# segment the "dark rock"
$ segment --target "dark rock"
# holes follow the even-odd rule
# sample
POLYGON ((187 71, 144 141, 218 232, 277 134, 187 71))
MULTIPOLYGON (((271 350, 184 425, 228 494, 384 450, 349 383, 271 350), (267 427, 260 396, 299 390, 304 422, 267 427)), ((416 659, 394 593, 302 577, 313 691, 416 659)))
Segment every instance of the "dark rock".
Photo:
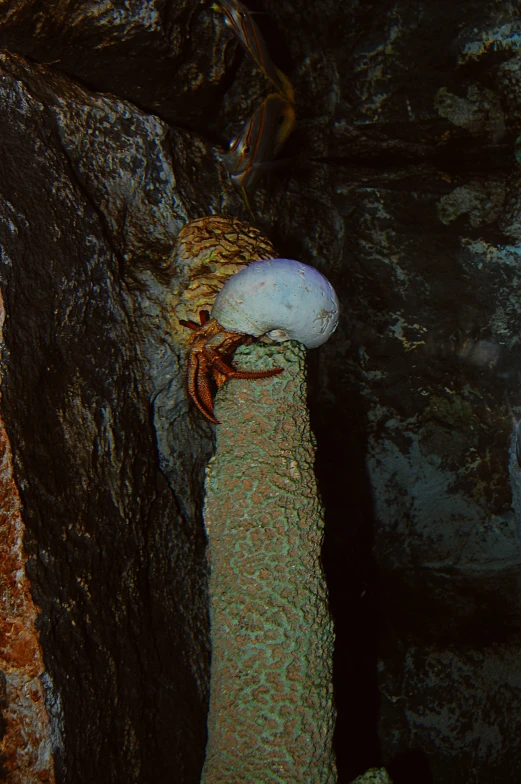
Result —
POLYGON ((102 3, 91 0, 82 0, 78 3, 53 3, 43 6, 39 0, 15 0, 0 20, 0 46, 30 57, 70 76, 94 90, 114 93, 153 113, 175 121, 186 127, 202 119, 202 111, 211 112, 218 99, 220 83, 224 76, 228 45, 232 37, 216 20, 216 14, 202 3, 190 3, 185 0, 154 0, 150 2, 114 0, 102 3))
MULTIPOLYGON (((181 193, 164 184, 157 172, 173 171, 169 143, 159 144, 170 132, 154 119, 151 132, 146 118, 115 100, 93 98, 61 77, 55 77, 14 57, 3 55, 1 81, 2 261, 0 272, 6 307, 3 354, 3 410, 14 454, 26 528, 27 571, 41 612, 38 623, 47 672, 46 684, 55 728, 57 780, 78 782, 167 781, 175 769, 180 781, 198 782, 203 759, 208 688, 208 627, 204 538, 201 521, 202 471, 211 445, 185 415, 180 428, 162 419, 178 452, 190 462, 191 489, 185 481, 169 484, 159 468, 152 398, 167 386, 182 389, 183 377, 177 373, 178 357, 167 333, 167 314, 150 305, 142 282, 139 307, 134 298, 136 257, 148 243, 151 269, 156 270, 160 250, 171 245, 184 210, 181 193), (121 145, 114 150, 114 135, 126 125, 130 140, 124 157, 121 145), (91 137, 96 154, 78 148, 91 137), (127 233, 134 222, 143 224, 143 232, 127 233), (122 237, 119 215, 127 229, 122 237), (81 125, 87 116, 94 126, 81 125), (88 160, 89 176, 82 174, 88 160)), ((179 146, 186 163, 191 154, 179 146)))
POLYGON ((394 781, 457 782, 464 781, 475 784, 485 781, 514 782, 517 775, 516 754, 512 736, 519 732, 519 703, 521 683, 518 664, 518 645, 493 644, 479 647, 423 647, 412 646, 389 668, 385 662, 381 662, 381 721, 384 755, 395 761, 388 767, 394 781))

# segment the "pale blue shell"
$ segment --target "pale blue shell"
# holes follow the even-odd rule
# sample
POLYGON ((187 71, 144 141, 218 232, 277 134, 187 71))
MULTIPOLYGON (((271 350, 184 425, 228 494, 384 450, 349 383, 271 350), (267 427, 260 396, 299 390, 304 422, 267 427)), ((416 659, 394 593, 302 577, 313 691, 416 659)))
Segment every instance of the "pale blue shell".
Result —
POLYGON ((295 260, 283 259, 270 259, 252 263, 228 279, 217 297, 211 315, 228 331, 244 333, 258 337, 266 335, 276 341, 293 340, 299 341, 309 348, 317 347, 327 341, 338 325, 339 305, 335 291, 327 279, 315 268, 295 260))

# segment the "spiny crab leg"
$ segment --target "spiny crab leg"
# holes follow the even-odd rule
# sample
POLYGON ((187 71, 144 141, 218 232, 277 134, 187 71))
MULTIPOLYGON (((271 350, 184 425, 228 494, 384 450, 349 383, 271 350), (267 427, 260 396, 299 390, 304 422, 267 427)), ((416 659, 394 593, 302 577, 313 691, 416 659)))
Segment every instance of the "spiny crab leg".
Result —
POLYGON ((220 424, 214 415, 214 407, 210 383, 210 375, 219 387, 231 378, 242 379, 262 379, 277 375, 283 371, 281 367, 257 371, 244 371, 238 370, 223 358, 227 355, 231 357, 239 345, 251 343, 253 339, 250 335, 239 333, 229 333, 216 322, 211 323, 209 311, 199 311, 199 324, 192 320, 179 320, 181 325, 190 328, 194 333, 191 339, 187 373, 187 387, 189 395, 198 409, 207 419, 215 424, 220 424), (208 345, 209 341, 213 341, 213 346, 208 345))
POLYGON ((213 405, 209 388, 206 379, 206 389, 201 389, 201 385, 204 377, 200 375, 200 359, 196 353, 188 364, 187 379, 187 385, 190 396, 196 406, 204 416, 215 424, 220 424, 211 412, 213 409, 213 405), (199 398, 199 394, 204 400, 209 398, 211 405, 210 411, 205 408, 199 398))
POLYGON ((198 398, 202 404, 206 412, 210 414, 214 423, 218 423, 214 416, 214 404, 209 382, 209 368, 207 359, 205 355, 206 352, 202 351, 198 356, 197 388, 198 398))
POLYGON ((242 379, 258 379, 265 378, 280 374, 284 370, 280 367, 257 371, 241 371, 226 363, 221 357, 215 357, 212 361, 214 368, 220 373, 225 376, 227 380, 231 378, 242 379))
MULTIPOLYGON (((204 416, 215 424, 221 424, 213 415, 213 402, 207 376, 208 372, 207 362, 199 352, 193 352, 190 357, 187 372, 187 385, 190 396, 197 407, 204 416)), ((211 316, 207 310, 201 310, 199 314, 200 325, 192 320, 186 320, 180 319, 179 322, 182 326, 188 327, 194 331, 198 330, 206 324, 211 316)))

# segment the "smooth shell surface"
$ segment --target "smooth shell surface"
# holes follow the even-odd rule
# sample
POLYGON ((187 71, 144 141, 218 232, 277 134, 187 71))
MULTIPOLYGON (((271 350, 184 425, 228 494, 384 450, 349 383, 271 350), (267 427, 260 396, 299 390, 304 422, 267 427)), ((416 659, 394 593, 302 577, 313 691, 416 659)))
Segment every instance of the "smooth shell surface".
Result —
POLYGON ((293 340, 301 342, 308 348, 313 348, 325 343, 338 325, 339 305, 335 291, 327 279, 315 268, 295 260, 283 259, 270 259, 252 263, 228 279, 216 299, 211 315, 227 330, 257 336, 266 335, 276 341, 293 340))

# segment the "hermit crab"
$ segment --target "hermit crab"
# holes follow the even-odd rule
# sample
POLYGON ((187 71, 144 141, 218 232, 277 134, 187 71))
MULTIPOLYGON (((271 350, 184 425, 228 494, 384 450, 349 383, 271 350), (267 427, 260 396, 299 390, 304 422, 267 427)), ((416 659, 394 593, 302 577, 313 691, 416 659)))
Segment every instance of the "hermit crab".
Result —
POLYGON ((241 371, 231 364, 234 353, 240 345, 248 345, 256 338, 266 338, 276 342, 295 339, 309 348, 317 347, 326 341, 337 327, 339 308, 338 299, 329 281, 316 269, 298 261, 287 259, 268 259, 253 262, 229 278, 218 294, 210 314, 205 310, 199 312, 199 324, 192 320, 179 319, 182 325, 193 330, 188 343, 189 349, 187 380, 188 393, 199 411, 211 422, 219 424, 215 416, 211 386, 212 382, 218 387, 231 378, 252 379, 263 379, 282 373, 282 367, 253 371, 241 371))

